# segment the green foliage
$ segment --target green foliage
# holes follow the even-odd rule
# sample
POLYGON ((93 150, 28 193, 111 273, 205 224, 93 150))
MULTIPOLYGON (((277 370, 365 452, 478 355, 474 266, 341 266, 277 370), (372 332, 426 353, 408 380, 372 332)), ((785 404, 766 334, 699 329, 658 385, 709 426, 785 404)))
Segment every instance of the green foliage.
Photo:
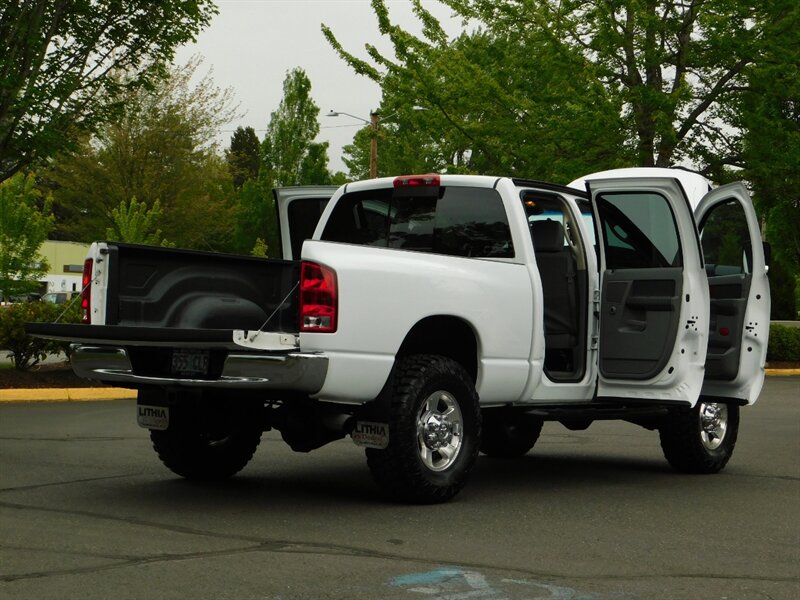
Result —
POLYGON ((0 182, 34 161, 50 157, 73 141, 79 133, 89 131, 118 114, 120 94, 152 86, 164 72, 164 65, 171 63, 176 48, 192 40, 217 11, 212 0, 128 0, 124 2, 98 2, 94 0, 28 0, 0 3, 0 182), (119 71, 128 74, 124 79, 114 75, 119 71))
POLYGON ((266 242, 261 238, 257 238, 255 243, 252 249, 250 255, 258 257, 268 257, 268 246, 266 242))
POLYGON ((792 0, 766 0, 759 5, 760 19, 764 24, 763 38, 764 50, 762 59, 748 67, 745 73, 748 86, 734 107, 738 125, 743 131, 740 150, 744 177, 752 183, 754 197, 765 224, 765 237, 773 248, 773 267, 770 273, 774 318, 794 318, 800 306, 794 295, 794 280, 800 276, 800 179, 800 66, 800 4, 792 0))
POLYGON ((247 180, 237 192, 235 201, 234 226, 234 235, 235 245, 233 250, 241 254, 250 254, 257 242, 258 238, 266 239, 267 248, 277 248, 277 217, 275 213, 274 202, 271 191, 268 185, 258 180, 247 180))
POLYGON ((328 168, 328 153, 327 155, 328 142, 322 143, 312 143, 308 145, 306 153, 301 162, 299 180, 304 185, 329 185, 332 181, 332 176, 328 168))
POLYGON ((746 68, 762 58, 768 25, 757 5, 726 0, 707 0, 701 5, 660 0, 586 3, 580 0, 556 2, 549 0, 441 0, 474 29, 450 41, 420 0, 413 0, 414 9, 423 26, 423 38, 416 37, 392 24, 385 0, 371 0, 380 33, 392 43, 393 57, 368 44, 369 62, 344 50, 330 29, 323 26, 323 33, 336 51, 358 73, 371 77, 383 87, 383 112, 418 103, 432 110, 427 131, 433 139, 433 150, 418 144, 428 160, 440 150, 444 168, 451 169, 526 175, 564 181, 588 171, 623 166, 668 166, 680 160, 717 158, 720 163, 733 164, 737 154, 730 100, 742 94, 746 68))
POLYGON ((782 261, 773 260, 769 270, 769 277, 771 304, 771 308, 770 315, 773 320, 793 320, 797 318, 797 311, 796 294, 797 278, 790 269, 788 269, 782 261))
POLYGON ((46 199, 40 209, 41 194, 35 187, 35 179, 32 174, 27 176, 19 173, 0 183, 0 295, 9 297, 30 292, 38 287, 37 280, 46 274, 48 266, 45 260, 37 254, 39 249, 53 227, 53 217, 50 210, 50 200, 46 199))
POLYGON ((783 326, 779 324, 771 324, 770 329, 767 356, 767 361, 777 361, 800 362, 800 328, 783 326))
POLYGON ((261 156, 260 179, 270 187, 277 187, 312 183, 303 178, 308 177, 318 179, 322 176, 320 170, 326 170, 327 160, 327 144, 314 144, 314 140, 319 132, 318 116, 320 111, 311 97, 311 84, 303 69, 297 68, 288 73, 283 84, 283 97, 277 110, 272 112, 265 136, 261 146, 261 156))
POLYGON ((318 109, 310 95, 311 84, 304 71, 298 68, 288 72, 283 84, 284 95, 278 109, 271 114, 265 137, 261 145, 261 162, 257 179, 244 180, 238 192, 235 204, 234 228, 235 252, 260 254, 280 257, 280 248, 276 208, 272 192, 273 187, 299 185, 328 184, 332 182, 332 176, 327 168, 327 143, 317 143, 313 141, 319 132, 318 109))
MULTIPOLYGON (((383 115, 378 143, 378 174, 431 171, 493 173, 565 181, 600 167, 624 166, 632 161, 623 133, 622 104, 615 90, 606 89, 596 81, 592 67, 577 50, 555 44, 549 33, 529 27, 512 35, 503 27, 486 26, 448 42, 420 3, 414 3, 430 37, 419 39, 391 24, 383 1, 373 2, 381 33, 390 39, 396 59, 390 60, 370 46, 369 53, 378 66, 370 68, 341 48, 330 30, 323 28, 325 35, 348 63, 380 84, 384 95, 379 114, 383 115), (414 110, 415 105, 428 110, 414 110)), ((370 133, 364 129, 358 134, 346 160, 352 176, 360 176, 367 157, 370 133)))
POLYGON ((132 198, 129 203, 123 202, 116 208, 112 210, 113 228, 106 229, 106 238, 123 242, 170 247, 174 245, 162 237, 162 231, 156 227, 162 215, 160 203, 157 199, 149 210, 145 203, 132 198))
POLYGON ((239 189, 246 181, 257 178, 260 164, 260 143, 253 127, 244 128, 240 126, 234 131, 229 148, 226 152, 226 157, 235 189, 239 189))
POLYGON ((77 301, 67 308, 63 306, 42 302, 28 302, 13 304, 0 308, 0 348, 9 352, 14 368, 18 370, 26 370, 40 362, 49 354, 67 353, 68 343, 29 337, 24 330, 24 322, 55 322, 78 323, 81 319, 80 305, 77 301))
POLYGON ((195 58, 186 65, 172 69, 168 77, 148 91, 138 90, 125 95, 124 111, 120 118, 100 129, 95 137, 84 139, 75 153, 59 155, 45 174, 46 182, 53 190, 57 220, 56 238, 85 242, 102 238, 108 228, 115 228, 113 210, 133 198, 151 208, 157 200, 161 203, 162 216, 156 224, 177 246, 230 251, 233 237, 233 187, 226 162, 218 155, 215 141, 218 128, 234 118, 231 91, 218 89, 208 75, 194 83, 200 60, 195 58))

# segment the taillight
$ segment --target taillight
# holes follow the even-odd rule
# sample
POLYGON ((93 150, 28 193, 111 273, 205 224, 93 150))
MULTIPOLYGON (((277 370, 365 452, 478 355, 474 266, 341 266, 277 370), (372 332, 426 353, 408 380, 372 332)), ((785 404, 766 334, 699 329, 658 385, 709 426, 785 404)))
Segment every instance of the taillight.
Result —
POLYGON ((329 268, 315 263, 303 261, 301 265, 300 288, 300 332, 334 333, 337 328, 337 281, 335 272, 329 268))
POLYGON ((400 176, 395 178, 393 184, 395 188, 420 187, 439 187, 441 180, 440 175, 436 174, 427 174, 425 175, 418 175, 400 176))
POLYGON ((82 314, 82 323, 91 324, 91 288, 93 265, 93 259, 85 259, 82 278, 81 304, 82 314))

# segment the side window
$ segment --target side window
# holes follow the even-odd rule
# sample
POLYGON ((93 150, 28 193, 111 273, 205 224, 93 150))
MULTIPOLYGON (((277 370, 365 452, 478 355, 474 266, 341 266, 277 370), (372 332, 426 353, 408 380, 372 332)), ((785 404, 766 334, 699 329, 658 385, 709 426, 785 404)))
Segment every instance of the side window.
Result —
POLYGON ((433 252, 458 256, 483 257, 513 257, 514 253, 508 221, 500 196, 495 190, 480 188, 449 187, 437 204, 433 246, 433 252))
POLYGON ((750 236, 744 211, 741 205, 734 199, 714 205, 706 215, 701 226, 701 241, 708 274, 714 276, 750 273, 751 252, 750 247, 750 236))
POLYGON ((438 197, 427 195, 404 197, 393 197, 391 189, 352 193, 342 197, 335 208, 322 235, 323 240, 378 246, 466 257, 513 257, 514 253, 509 226, 501 198, 495 190, 481 188, 442 187, 438 197))
POLYGON ((679 238, 673 214, 667 200, 659 194, 643 193, 616 193, 600 195, 597 200, 601 227, 604 240, 607 268, 612 269, 637 268, 660 268, 673 266, 682 266, 679 238))

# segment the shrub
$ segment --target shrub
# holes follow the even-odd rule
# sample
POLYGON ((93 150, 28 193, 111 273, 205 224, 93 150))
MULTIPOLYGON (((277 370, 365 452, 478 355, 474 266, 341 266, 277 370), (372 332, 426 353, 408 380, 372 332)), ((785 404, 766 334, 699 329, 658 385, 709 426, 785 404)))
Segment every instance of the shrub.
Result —
POLYGON ((78 301, 72 305, 62 317, 65 307, 44 302, 37 301, 9 305, 0 308, 0 349, 8 353, 16 370, 26 370, 37 364, 49 354, 57 354, 68 351, 68 343, 41 339, 28 336, 24 330, 24 322, 53 322, 61 315, 60 322, 80 322, 80 309, 78 301))
POLYGON ((768 344, 767 357, 767 361, 779 361, 800 362, 800 328, 783 326, 778 324, 771 324, 768 344))

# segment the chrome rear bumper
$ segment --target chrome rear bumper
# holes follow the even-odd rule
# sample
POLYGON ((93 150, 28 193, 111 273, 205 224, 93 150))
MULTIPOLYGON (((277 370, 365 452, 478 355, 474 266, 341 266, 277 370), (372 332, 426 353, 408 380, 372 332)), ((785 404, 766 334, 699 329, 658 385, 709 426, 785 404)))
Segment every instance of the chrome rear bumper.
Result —
POLYGON ((245 389, 284 390, 313 394, 321 389, 327 372, 328 358, 321 354, 297 352, 277 353, 230 353, 226 356, 221 375, 214 379, 199 379, 142 375, 136 374, 127 351, 124 347, 72 344, 71 349, 71 359, 73 370, 81 377, 125 387, 162 386, 245 389))

